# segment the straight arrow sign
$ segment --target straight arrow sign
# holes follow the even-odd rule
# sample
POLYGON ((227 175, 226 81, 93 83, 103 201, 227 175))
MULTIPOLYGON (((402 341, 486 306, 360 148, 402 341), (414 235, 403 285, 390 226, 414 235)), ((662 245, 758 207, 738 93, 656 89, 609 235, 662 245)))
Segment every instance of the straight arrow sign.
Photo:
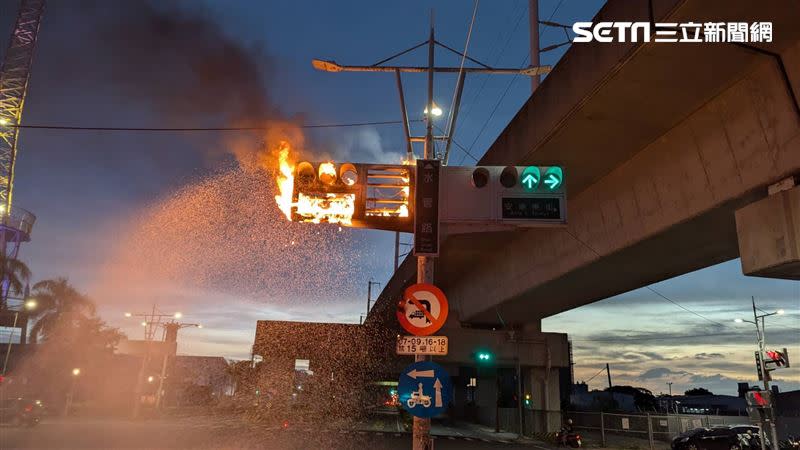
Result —
POLYGON ((413 379, 417 380, 417 377, 426 378, 430 378, 434 377, 434 370, 426 370, 418 371, 415 369, 414 369, 406 374, 413 379))
POLYGON ((443 406, 442 395, 441 391, 442 387, 442 384, 439 379, 440 378, 436 378, 434 385, 435 393, 435 398, 434 405, 437 409, 443 406))

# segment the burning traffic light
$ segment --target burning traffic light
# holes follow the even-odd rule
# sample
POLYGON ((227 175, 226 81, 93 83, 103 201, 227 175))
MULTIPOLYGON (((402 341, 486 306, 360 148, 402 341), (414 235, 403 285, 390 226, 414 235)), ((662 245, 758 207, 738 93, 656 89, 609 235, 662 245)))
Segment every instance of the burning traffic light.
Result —
POLYGON ((296 222, 333 223, 353 227, 379 229, 394 231, 411 232, 413 224, 412 206, 410 201, 414 175, 413 166, 399 165, 365 164, 301 161, 293 167, 285 157, 280 162, 283 179, 279 180, 280 195, 275 198, 289 219, 296 222))

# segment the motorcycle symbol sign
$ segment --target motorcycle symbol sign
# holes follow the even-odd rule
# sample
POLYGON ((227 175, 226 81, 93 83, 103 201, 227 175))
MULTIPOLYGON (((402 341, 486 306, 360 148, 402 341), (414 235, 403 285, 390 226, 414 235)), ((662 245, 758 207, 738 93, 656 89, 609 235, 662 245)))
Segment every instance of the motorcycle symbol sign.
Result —
POLYGON ((411 414, 418 417, 428 418, 436 416, 446 411, 452 395, 452 387, 449 374, 439 365, 429 361, 412 363, 403 370, 398 385, 398 396, 403 407, 411 414))

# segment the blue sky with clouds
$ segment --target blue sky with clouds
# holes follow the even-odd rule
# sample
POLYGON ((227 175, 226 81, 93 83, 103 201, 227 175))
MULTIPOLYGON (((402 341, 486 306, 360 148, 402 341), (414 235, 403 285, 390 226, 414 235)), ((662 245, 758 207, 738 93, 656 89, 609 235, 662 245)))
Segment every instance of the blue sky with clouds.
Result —
MULTIPOLYGON (((165 311, 183 310, 188 320, 202 322, 206 328, 182 330, 180 352, 247 357, 258 319, 326 320, 356 322, 365 305, 367 279, 383 281, 390 277, 392 233, 332 229, 316 234, 276 221, 274 206, 258 175, 238 173, 231 151, 256 144, 220 134, 70 133, 26 130, 23 134, 15 194, 16 203, 39 215, 33 241, 22 250, 37 278, 66 275, 95 298, 105 319, 136 337, 142 330, 121 317, 125 310, 147 310, 155 302, 165 311)), ((240 0, 233 2, 207 1, 158 4, 153 8, 88 1, 50 4, 42 28, 25 118, 27 123, 115 126, 194 126, 227 124, 233 111, 255 103, 274 117, 302 117, 306 124, 398 120, 398 96, 392 74, 330 74, 312 70, 311 58, 334 59, 342 63, 370 64, 426 39, 431 7, 435 10, 436 38, 455 48, 463 48, 472 12, 472 2, 419 0, 403 2, 345 1, 341 2, 240 0), (201 80, 206 62, 192 52, 208 48, 220 57, 214 64, 251 69, 248 73, 216 73, 201 80), (172 40, 165 46, 151 37, 164 34, 172 40), (238 51, 246 62, 225 59, 238 51), (141 23, 150 28, 119 31, 141 23), (151 20, 167 12, 171 21, 151 20), (176 37, 171 30, 192 30, 176 37)), ((616 383, 642 385, 659 392, 672 380, 676 389, 699 385, 730 394, 738 381, 752 381, 753 331, 732 322, 735 317, 747 313, 751 294, 765 307, 787 309, 787 314, 769 322, 767 341, 790 348, 800 359, 800 283, 743 277, 736 260, 654 285, 660 293, 723 326, 684 311, 647 290, 635 291, 544 320, 544 329, 570 333, 575 346, 576 379, 589 379, 608 361, 616 383)), ((471 76, 467 81, 455 140, 477 157, 482 154, 529 96, 529 82, 517 76, 471 76)), ((468 54, 491 65, 518 67, 528 62, 527 0, 480 3, 468 54)), ((399 125, 361 128, 316 130, 305 135, 313 153, 359 161, 398 161, 404 149, 399 125)), ((540 0, 540 17, 564 23, 590 19, 604 3, 598 0, 540 0)), ((423 75, 403 78, 411 117, 419 115, 425 100, 423 75)), ((437 77, 435 101, 449 105, 456 77, 437 77)), ((561 29, 543 28, 542 47, 565 41, 561 29)), ((800 387, 800 371, 791 368, 778 377, 786 387, 800 387)), ((556 64, 566 47, 542 55, 542 64, 556 64)), ((453 162, 474 163, 460 148, 454 148, 453 162)), ((426 55, 422 52, 400 58, 403 63, 422 63, 426 55)), ((458 58, 439 51, 439 63, 457 65, 458 58)), ((13 11, 16 1, 0 0, 0 10, 13 11)), ((0 25, 9 29, 11 14, 1 14, 0 25)), ((589 384, 600 388, 602 376, 589 384)))

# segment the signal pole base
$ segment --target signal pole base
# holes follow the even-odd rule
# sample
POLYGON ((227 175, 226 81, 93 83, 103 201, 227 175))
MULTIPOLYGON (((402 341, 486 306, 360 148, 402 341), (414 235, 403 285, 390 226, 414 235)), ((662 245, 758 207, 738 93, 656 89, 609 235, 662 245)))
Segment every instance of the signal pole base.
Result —
POLYGON ((431 424, 431 420, 415 417, 413 419, 413 441, 412 450, 432 450, 433 448, 430 432, 431 424))

